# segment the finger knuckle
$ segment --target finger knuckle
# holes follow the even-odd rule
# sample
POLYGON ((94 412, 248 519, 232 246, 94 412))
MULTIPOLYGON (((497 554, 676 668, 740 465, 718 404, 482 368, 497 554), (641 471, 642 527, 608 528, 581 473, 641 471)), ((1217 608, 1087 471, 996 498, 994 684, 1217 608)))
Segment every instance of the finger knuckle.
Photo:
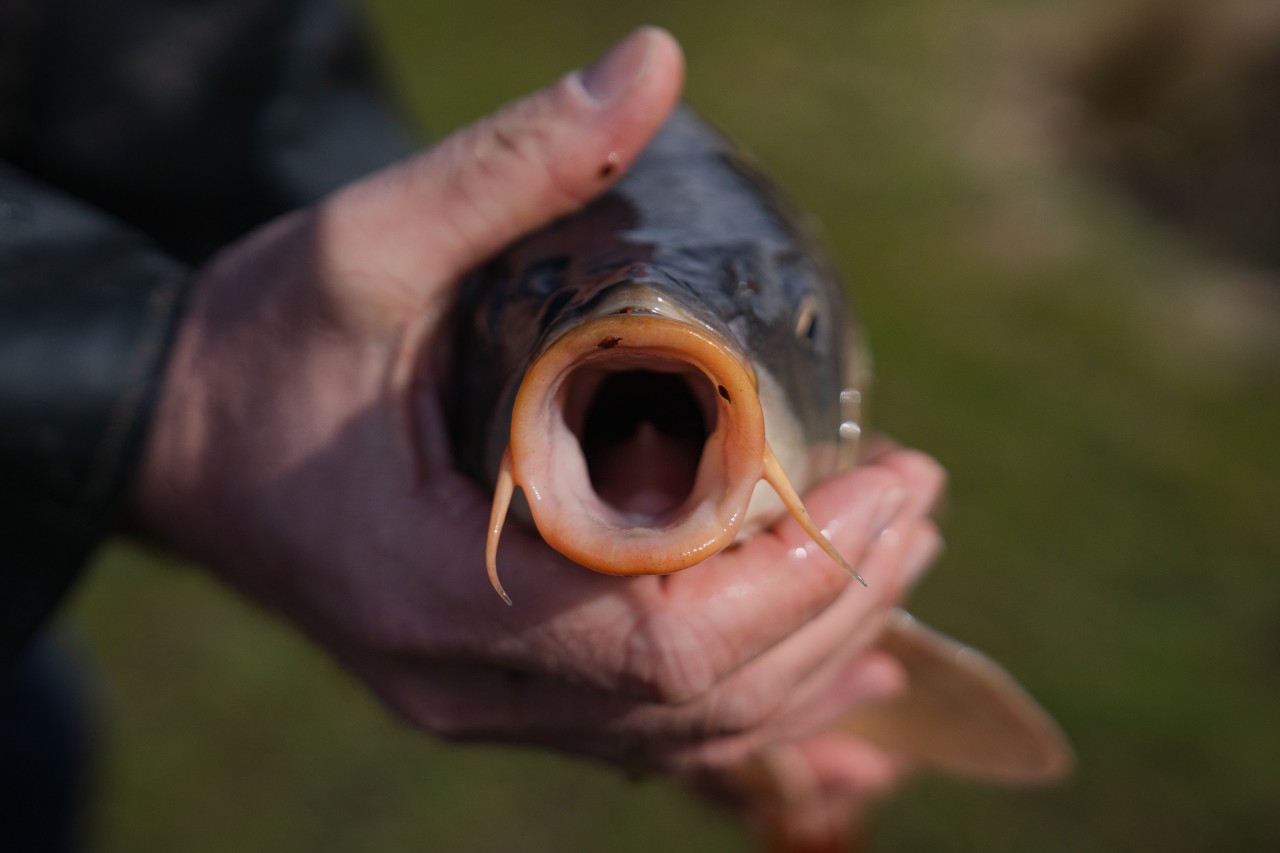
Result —
POLYGON ((468 150, 475 168, 461 171, 460 193, 477 205, 493 205, 495 195, 517 185, 536 187, 534 195, 540 195, 552 205, 564 208, 576 207, 586 200, 564 171, 564 157, 558 156, 561 139, 557 117, 536 97, 516 105, 477 126, 468 150))
POLYGON ((726 669, 727 650, 722 638, 694 623, 665 612, 650 613, 640 620, 628 634, 624 668, 648 700, 669 705, 683 704, 703 695, 719 681, 726 669))
POLYGON ((738 735, 755 730, 771 716, 781 701, 783 694, 775 680, 766 678, 757 678, 718 692, 708 706, 707 733, 715 736, 738 735))

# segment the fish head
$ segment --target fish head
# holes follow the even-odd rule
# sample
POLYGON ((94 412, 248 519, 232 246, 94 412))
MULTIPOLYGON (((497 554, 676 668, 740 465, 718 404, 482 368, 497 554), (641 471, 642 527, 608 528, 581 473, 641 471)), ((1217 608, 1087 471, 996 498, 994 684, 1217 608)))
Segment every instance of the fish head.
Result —
POLYGON ((461 467, 478 480, 495 484, 494 516, 499 527, 518 485, 524 499, 514 509, 534 524, 547 542, 584 566, 617 575, 665 573, 692 566, 790 510, 825 548, 829 544, 804 512, 791 481, 803 488, 834 472, 853 445, 842 425, 849 332, 841 289, 829 262, 800 217, 724 139, 681 110, 619 183, 581 209, 522 239, 476 273, 462 291, 459 345, 460 398, 453 407, 453 436, 461 467))
POLYGON ((616 575, 666 574, 693 566, 729 546, 761 505, 762 480, 826 552, 851 575, 862 581, 811 520, 765 436, 769 426, 753 364, 697 298, 671 282, 626 279, 599 289, 592 298, 549 327, 537 356, 523 373, 510 411, 509 440, 498 469, 486 560, 492 585, 509 602, 496 573, 497 542, 516 486, 523 491, 532 521, 548 544, 584 567, 616 575))

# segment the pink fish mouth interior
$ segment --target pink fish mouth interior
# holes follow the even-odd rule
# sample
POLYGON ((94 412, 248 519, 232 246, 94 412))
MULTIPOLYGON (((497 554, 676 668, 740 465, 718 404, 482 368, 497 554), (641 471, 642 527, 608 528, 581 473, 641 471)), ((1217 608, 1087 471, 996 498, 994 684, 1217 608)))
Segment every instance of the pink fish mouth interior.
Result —
POLYGON ((752 373, 721 341, 690 323, 649 315, 612 315, 588 323, 556 340, 528 371, 514 406, 510 450, 512 478, 525 491, 536 526, 547 542, 573 560, 598 571, 624 575, 673 572, 689 566, 726 547, 738 532, 765 460, 764 421, 752 373))
POLYGON ((563 418, 584 457, 592 495, 579 495, 582 500, 597 499, 615 524, 665 528, 683 516, 694 493, 705 444, 717 426, 716 392, 704 374, 680 361, 639 355, 588 364, 573 370, 563 388, 563 418))

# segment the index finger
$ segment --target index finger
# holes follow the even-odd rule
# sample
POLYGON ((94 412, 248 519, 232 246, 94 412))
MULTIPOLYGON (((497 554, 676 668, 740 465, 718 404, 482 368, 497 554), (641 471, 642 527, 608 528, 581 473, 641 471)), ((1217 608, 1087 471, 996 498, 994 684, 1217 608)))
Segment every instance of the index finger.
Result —
MULTIPOLYGON (((734 670, 778 644, 830 607, 852 580, 824 554, 789 517, 741 545, 665 581, 661 606, 648 623, 646 634, 632 643, 646 641, 655 667, 677 670, 679 677, 663 691, 668 701, 684 701, 705 691, 734 670)), ((838 475, 810 492, 805 504, 839 551, 856 566, 877 537, 903 514, 924 518, 943 482, 940 467, 919 462, 927 457, 912 453, 916 463, 902 466, 896 454, 838 475)), ((867 589, 852 590, 866 602, 861 613, 872 613, 902 595, 902 564, 877 562, 868 566, 867 589)))

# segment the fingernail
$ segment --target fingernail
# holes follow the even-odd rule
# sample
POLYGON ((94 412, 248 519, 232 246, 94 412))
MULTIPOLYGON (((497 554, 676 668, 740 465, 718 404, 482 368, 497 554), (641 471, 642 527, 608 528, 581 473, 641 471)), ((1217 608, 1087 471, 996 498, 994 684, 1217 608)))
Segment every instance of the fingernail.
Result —
POLYGON ((862 656, 851 668, 842 685, 850 697, 861 703, 870 703, 886 700, 900 694, 907 686, 907 676, 902 665, 895 659, 881 652, 871 652, 862 656))
POLYGON ((945 548, 945 543, 940 534, 934 530, 929 530, 917 536, 911 544, 908 552, 903 559, 903 579, 908 588, 913 588, 932 565, 945 548))
POLYGON ((642 74, 647 65, 654 34, 652 28, 641 28, 620 41, 606 53, 580 73, 581 84, 588 95, 600 105, 608 104, 628 90, 642 74))
POLYGON ((879 535, 888 527, 901 508, 905 505, 908 495, 908 489, 901 487, 897 487, 885 493, 876 509, 876 514, 873 521, 873 535, 879 535))

